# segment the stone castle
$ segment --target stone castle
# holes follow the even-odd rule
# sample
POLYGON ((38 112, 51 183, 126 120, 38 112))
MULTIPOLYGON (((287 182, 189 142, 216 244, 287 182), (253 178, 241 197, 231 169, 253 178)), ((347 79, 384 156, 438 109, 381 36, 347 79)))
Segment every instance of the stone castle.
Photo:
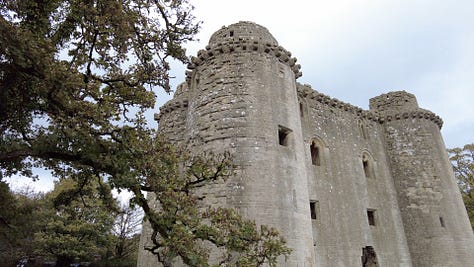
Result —
MULTIPOLYGON (((186 82, 179 86, 173 98, 161 108, 157 116, 160 131, 177 144, 184 144, 197 151, 230 152, 240 169, 234 177, 222 183, 209 185, 203 193, 207 204, 234 207, 246 217, 278 228, 293 250, 289 259, 280 261, 279 266, 474 266, 474 236, 453 173, 440 132, 442 120, 430 111, 419 108, 415 96, 403 91, 391 92, 370 99, 370 110, 364 110, 325 95, 295 81, 301 76, 300 67, 288 51, 281 47, 266 28, 251 22, 240 22, 218 30, 212 35, 206 50, 201 50, 188 66, 186 82)), ((138 266, 158 266, 153 256, 142 249, 138 266)), ((144 225, 140 247, 146 246, 151 230, 144 225)))

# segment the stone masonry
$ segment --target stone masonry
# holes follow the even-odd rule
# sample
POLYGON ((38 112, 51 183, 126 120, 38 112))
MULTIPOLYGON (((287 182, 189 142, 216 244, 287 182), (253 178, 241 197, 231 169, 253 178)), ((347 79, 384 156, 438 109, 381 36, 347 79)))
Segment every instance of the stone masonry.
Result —
MULTIPOLYGON (((317 92, 307 85, 297 84, 296 79, 301 76, 300 67, 289 51, 280 46, 266 28, 251 22, 239 22, 219 30, 211 36, 208 46, 194 57, 186 73, 186 81, 178 87, 173 99, 164 105, 157 116, 160 131, 169 137, 172 142, 189 147, 190 151, 230 152, 239 168, 234 177, 224 182, 210 185, 202 191, 206 204, 232 207, 258 223, 271 225, 279 229, 294 251, 289 258, 280 260, 279 266, 440 266, 474 266, 474 236, 453 173, 440 132, 442 120, 430 111, 419 108, 415 96, 404 91, 392 92, 370 99, 370 110, 364 110, 317 92)), ((150 229, 144 223, 138 266, 159 266, 154 257, 143 249, 149 242, 150 229)))

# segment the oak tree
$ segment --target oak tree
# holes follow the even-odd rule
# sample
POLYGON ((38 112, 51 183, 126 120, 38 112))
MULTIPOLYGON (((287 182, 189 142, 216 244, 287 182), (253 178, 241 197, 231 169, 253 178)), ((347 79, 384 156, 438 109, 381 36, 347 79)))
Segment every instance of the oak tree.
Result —
POLYGON ((0 0, 0 173, 1 177, 16 174, 34 177, 33 166, 51 170, 54 176, 71 178, 84 189, 93 178, 98 182, 103 180, 116 190, 128 190, 134 194, 132 202, 142 208, 153 230, 153 247, 146 248, 153 253, 166 265, 176 258, 191 266, 206 266, 209 252, 201 245, 203 240, 225 249, 229 256, 238 252, 241 258, 226 260, 252 262, 258 265, 265 261, 272 265, 278 255, 288 255, 290 251, 275 230, 266 227, 257 232, 257 226, 226 209, 203 210, 196 206, 199 199, 194 190, 198 186, 225 178, 230 165, 228 157, 192 157, 171 147, 149 127, 144 113, 154 107, 156 87, 170 93, 169 60, 173 58, 186 63, 188 59, 185 54, 184 43, 192 40, 199 27, 192 14, 192 6, 185 0, 0 0), (145 196, 145 192, 153 192, 160 209, 154 210, 145 196), (226 214, 237 220, 232 226, 221 219, 226 214))

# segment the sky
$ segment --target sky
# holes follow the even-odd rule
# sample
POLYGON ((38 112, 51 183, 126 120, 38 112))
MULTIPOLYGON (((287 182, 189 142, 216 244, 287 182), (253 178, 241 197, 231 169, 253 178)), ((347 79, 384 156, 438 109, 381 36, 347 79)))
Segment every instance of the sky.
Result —
MULTIPOLYGON (((212 33, 225 26, 241 21, 252 21, 266 27, 282 46, 292 53, 302 67, 303 76, 297 82, 310 85, 319 92, 368 110, 369 98, 391 91, 405 90, 416 95, 420 107, 434 112, 444 120, 442 134, 447 147, 459 147, 474 141, 474 86, 474 0, 441 1, 435 0, 360 0, 356 1, 332 0, 293 1, 241 0, 197 0, 191 1, 195 7, 194 14, 203 23, 197 41, 186 45, 190 57, 206 46, 212 33)), ((41 179, 34 183, 17 179, 14 186, 29 184, 40 191, 52 188, 52 179, 41 179)), ((171 75, 177 77, 172 81, 175 86, 184 81, 185 66, 173 62, 171 75)), ((160 93, 155 110, 173 96, 160 93)), ((47 172, 41 172, 39 176, 47 176, 47 172)))
MULTIPOLYGON (((198 35, 199 42, 187 44, 189 55, 196 55, 198 50, 206 46, 211 35, 220 28, 241 21, 252 21, 267 28, 280 44, 297 58, 302 67, 303 76, 297 82, 310 85, 320 92, 368 110, 369 99, 387 92, 403 90, 415 94, 420 107, 431 111, 440 116, 444 122, 442 133, 447 147, 457 147, 474 142, 474 90, 474 1, 470 0, 448 1, 424 0, 372 0, 346 1, 342 0, 282 1, 278 0, 268 1, 244 0, 234 1, 197 0, 191 1, 195 7, 194 14, 199 20, 203 21, 201 31, 198 35)), ((184 66, 175 66, 172 74, 176 76, 175 83, 178 84, 184 80, 184 66)), ((159 104, 163 103, 169 96, 160 96, 159 104)))

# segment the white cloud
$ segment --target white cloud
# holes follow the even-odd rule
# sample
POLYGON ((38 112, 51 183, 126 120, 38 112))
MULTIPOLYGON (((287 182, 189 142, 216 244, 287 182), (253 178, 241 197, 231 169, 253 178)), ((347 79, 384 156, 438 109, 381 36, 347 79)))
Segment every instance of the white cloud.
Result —
POLYGON ((54 187, 54 178, 49 174, 44 171, 40 170, 33 170, 39 176, 37 180, 32 179, 27 177, 16 175, 9 177, 4 178, 4 181, 9 184, 10 189, 14 191, 19 191, 25 188, 30 188, 37 192, 41 192, 45 193, 51 191, 54 187))
MULTIPOLYGON (((474 93, 474 15, 474 1, 466 0, 453 2, 437 0, 413 0, 383 1, 370 0, 352 1, 348 0, 318 1, 223 1, 197 0, 192 2, 196 7, 195 14, 197 18, 204 21, 202 30, 198 37, 202 41, 188 45, 191 56, 206 46, 211 34, 223 26, 244 20, 253 21, 269 29, 279 43, 297 57, 302 66, 303 76, 298 81, 310 84, 319 91, 367 109, 369 98, 394 90, 406 90, 415 94, 421 107, 431 110, 441 116, 445 122, 443 133, 449 146, 460 146, 465 142, 474 142, 472 133, 463 131, 463 128, 473 129, 474 115, 470 102, 474 93)), ((176 70, 184 72, 184 68, 176 70)))

